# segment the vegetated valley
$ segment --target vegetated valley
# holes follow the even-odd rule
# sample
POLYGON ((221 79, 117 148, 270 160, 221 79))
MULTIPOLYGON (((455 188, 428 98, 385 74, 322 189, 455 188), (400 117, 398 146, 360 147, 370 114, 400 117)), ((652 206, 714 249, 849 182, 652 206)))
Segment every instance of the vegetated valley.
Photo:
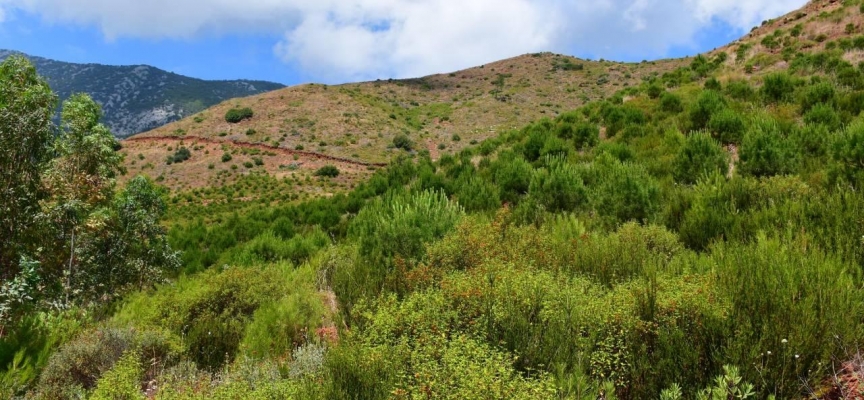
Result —
POLYGON ((57 98, 25 59, 13 57, 0 64, 0 235, 0 324, 0 397, 32 399, 747 399, 857 399, 864 390, 864 195, 864 2, 818 1, 764 24, 731 45, 688 59, 632 64, 580 61, 546 53, 495 63, 496 70, 524 64, 530 82, 598 80, 597 71, 628 71, 627 85, 573 86, 574 105, 537 106, 539 90, 491 84, 480 75, 492 66, 419 80, 292 88, 228 102, 177 123, 119 143, 99 121, 100 107, 86 95, 64 101, 61 127, 51 125, 57 98), (481 76, 473 90, 461 77, 481 76))

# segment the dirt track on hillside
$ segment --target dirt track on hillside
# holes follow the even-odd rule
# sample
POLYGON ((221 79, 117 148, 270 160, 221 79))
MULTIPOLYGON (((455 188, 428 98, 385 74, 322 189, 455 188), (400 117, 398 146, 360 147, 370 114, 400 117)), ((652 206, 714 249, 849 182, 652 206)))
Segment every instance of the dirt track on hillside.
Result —
POLYGON ((135 137, 126 139, 121 142, 152 142, 156 143, 175 142, 193 142, 215 144, 227 144, 233 146, 264 151, 278 152, 283 154, 303 156, 315 159, 355 165, 381 167, 387 166, 387 163, 372 163, 354 160, 312 152, 295 150, 258 143, 252 143, 229 140, 218 140, 195 136, 176 136, 172 137, 166 136, 161 137, 135 137))

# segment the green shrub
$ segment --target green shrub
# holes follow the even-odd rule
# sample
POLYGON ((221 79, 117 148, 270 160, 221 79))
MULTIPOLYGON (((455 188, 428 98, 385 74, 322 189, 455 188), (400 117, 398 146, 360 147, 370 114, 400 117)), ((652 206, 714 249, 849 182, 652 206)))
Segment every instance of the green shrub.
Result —
POLYGON ((190 151, 185 147, 179 147, 171 157, 170 161, 174 163, 180 163, 189 159, 191 155, 190 151))
POLYGON ((722 90, 722 86, 720 82, 714 77, 710 77, 705 81, 704 88, 707 90, 711 90, 719 92, 722 90))
POLYGON ((609 235, 592 235, 572 252, 573 260, 566 265, 568 272, 590 277, 595 281, 607 287, 612 287, 623 284, 646 275, 650 270, 658 265, 668 264, 675 256, 684 252, 684 247, 675 233, 658 226, 644 226, 634 223, 627 223, 609 235))
POLYGON ((94 400, 127 400, 144 399, 145 397, 141 391, 142 381, 144 371, 141 363, 140 356, 133 351, 129 351, 115 363, 115 365, 100 378, 98 382, 95 390, 90 398, 94 400))
POLYGON ((331 243, 329 237, 319 229, 315 228, 304 234, 295 235, 287 239, 282 239, 271 231, 266 231, 240 246, 223 253, 220 259, 220 264, 226 264, 244 266, 251 266, 269 263, 287 261, 299 266, 318 251, 331 243))
POLYGON ((793 145, 780 131, 780 129, 775 122, 769 120, 757 123, 746 132, 740 150, 740 167, 742 172, 755 176, 769 176, 789 173, 794 171, 797 166, 798 159, 793 145))
POLYGON ((761 96, 767 101, 773 103, 790 101, 795 90, 795 83, 792 77, 788 73, 782 72, 780 73, 775 73, 765 76, 762 88, 760 90, 761 96))
POLYGON ((662 110, 669 113, 679 113, 683 111, 684 107, 681 99, 679 96, 669 92, 664 92, 660 98, 660 105, 662 110))
POLYGON ((425 252, 425 244, 441 237, 454 227, 463 214, 462 208, 457 204, 452 202, 442 193, 427 191, 409 195, 391 193, 382 198, 377 199, 361 210, 349 226, 349 237, 358 243, 361 262, 351 267, 338 270, 337 274, 346 274, 352 281, 342 281, 343 276, 336 280, 358 287, 353 289, 335 284, 334 289, 349 309, 359 298, 354 298, 357 289, 369 295, 386 290, 393 290, 399 292, 405 290, 404 274, 416 263, 423 259, 425 252))
POLYGON ((456 197, 460 205, 464 207, 466 211, 473 212, 494 210, 501 206, 498 188, 490 182, 476 176, 472 176, 463 180, 459 185, 459 189, 457 190, 456 197))
POLYGON ((406 151, 410 151, 413 150, 414 145, 412 141, 404 134, 399 135, 395 136, 392 143, 395 148, 402 149, 406 151))
POLYGON ((706 133, 701 132, 697 132, 690 135, 685 142, 684 147, 680 150, 673 163, 674 176, 676 181, 687 184, 693 184, 698 179, 703 176, 718 172, 724 175, 728 172, 729 160, 728 155, 719 143, 706 133))
POLYGON ((828 130, 833 131, 840 129, 842 124, 840 116, 831 105, 819 103, 809 109, 804 115, 804 120, 807 124, 820 125, 825 126, 828 130))
POLYGON ((743 80, 734 80, 727 83, 726 89, 726 93, 732 98, 738 100, 747 101, 751 101, 755 96, 755 92, 748 82, 743 80))
POLYGON ((802 114, 805 114, 815 106, 820 104, 828 106, 832 108, 836 105, 836 97, 834 85, 826 82, 821 82, 806 88, 801 96, 800 105, 801 103, 802 114))
POLYGON ((729 109, 724 109, 711 116, 706 128, 712 133, 714 138, 725 144, 740 144, 746 127, 743 119, 736 111, 729 109))
POLYGON ((528 192, 533 171, 531 165, 522 158, 511 154, 512 155, 501 155, 497 161, 493 163, 492 168, 494 181, 500 189, 500 197, 502 201, 513 204, 518 204, 522 196, 528 192))
POLYGON ((813 157, 822 157, 828 153, 830 141, 832 135, 827 126, 823 124, 808 124, 795 130, 791 133, 790 138, 795 144, 797 148, 804 154, 813 157))
POLYGON ((229 153, 223 153, 222 157, 221 155, 221 160, 223 163, 230 162, 233 158, 231 154, 229 153))
POLYGON ((156 327, 167 330, 182 338, 187 357, 201 368, 210 371, 217 371, 236 357, 248 326, 259 308, 285 296, 295 290, 295 273, 292 265, 287 263, 260 267, 241 268, 237 267, 228 268, 221 272, 209 270, 189 278, 181 277, 174 285, 162 287, 153 294, 141 293, 131 297, 113 319, 118 323, 123 323, 129 326, 156 327))
POLYGON ((589 186, 591 191, 592 203, 600 215, 609 219, 614 224, 630 221, 651 221, 659 208, 660 196, 659 186, 641 165, 628 163, 622 163, 607 155, 599 158, 595 163, 596 176, 593 181, 593 185, 589 186))
POLYGON ((252 118, 254 114, 251 108, 232 108, 225 114, 225 118, 226 122, 233 123, 238 123, 244 120, 252 118))
POLYGON ((353 353, 350 361, 342 358, 348 354, 339 354, 338 364, 328 366, 332 370, 338 368, 351 373, 352 381, 342 382, 343 387, 356 387, 359 393, 391 391, 414 397, 431 390, 445 398, 478 398, 551 399, 554 391, 548 376, 541 372, 533 372, 531 378, 524 377, 514 366, 514 357, 456 329, 456 310, 448 306, 448 298, 439 292, 413 294, 400 303, 390 296, 378 300, 374 311, 363 312, 364 318, 357 323, 361 333, 355 345, 336 351, 353 353), (377 383, 369 374, 376 371, 384 378, 377 383), (358 370, 356 365, 368 365, 369 371, 358 370), (497 373, 489 374, 487 368, 493 368, 497 373), (370 366, 371 360, 381 360, 370 366), (383 352, 388 357, 380 357, 383 352))
POLYGON ((724 109, 726 106, 726 101, 720 93, 709 90, 704 90, 699 96, 696 102, 690 110, 690 119, 693 130, 699 130, 705 128, 713 115, 724 109))
POLYGON ((316 271, 308 266, 298 269, 290 275, 291 289, 280 297, 263 304, 255 311, 250 322, 246 327, 240 347, 248 357, 256 359, 272 359, 289 355, 296 346, 306 340, 307 329, 320 325, 326 311, 323 304, 319 299, 315 284, 317 277, 316 271))
POLYGON ((553 145, 561 143, 561 140, 556 137, 552 132, 553 124, 551 120, 545 118, 524 128, 521 133, 526 137, 520 145, 522 154, 528 162, 533 162, 539 159, 543 154, 544 147, 554 139, 559 139, 552 143, 553 145))
POLYGON ((580 123, 575 126, 573 133, 573 139, 577 149, 583 149, 595 146, 599 141, 600 128, 597 125, 588 123, 580 123))
POLYGON ((743 375, 756 383, 758 377, 772 384, 763 388, 782 399, 799 396, 802 383, 808 386, 818 384, 831 367, 832 361, 846 357, 847 343, 856 337, 857 324, 847 324, 844 316, 858 311, 863 303, 860 293, 856 290, 851 266, 819 250, 803 246, 807 239, 791 243, 783 243, 779 240, 759 237, 755 244, 718 244, 711 253, 719 286, 729 299, 732 306, 729 322, 743 330, 730 338, 725 352, 728 362, 744 366, 743 375))
POLYGON ((665 91, 665 90, 659 83, 655 82, 647 86, 646 93, 650 99, 656 99, 660 97, 665 91))
POLYGON ((340 172, 338 168, 332 165, 325 165, 317 170, 314 175, 316 176, 334 178, 339 176, 340 172))
POLYGON ((38 397, 52 399, 73 396, 80 391, 93 389, 101 377, 115 366, 124 354, 134 354, 140 358, 139 362, 146 362, 148 366, 147 375, 152 378, 161 368, 169 367, 178 361, 182 348, 177 337, 158 329, 146 329, 142 330, 128 329, 101 328, 81 334, 75 339, 59 348, 49 361, 41 375, 37 389, 38 397))
POLYGON ((548 169, 542 169, 535 172, 529 188, 529 194, 548 210, 553 212, 570 211, 575 211, 581 206, 587 203, 587 192, 580 176, 573 166, 563 161, 553 161, 548 169))
POLYGON ((636 156, 634 151, 626 143, 612 142, 603 142, 596 149, 596 153, 598 157, 603 154, 608 154, 619 161, 623 162, 632 161, 634 160, 636 156))
POLYGON ((571 149, 570 145, 562 139, 554 135, 549 135, 543 145, 539 154, 541 158, 548 157, 566 157, 569 153, 571 149))
POLYGON ((834 142, 832 149, 832 157, 835 164, 832 173, 836 178, 844 181, 847 183, 860 188, 864 182, 864 123, 859 121, 850 125, 834 142))

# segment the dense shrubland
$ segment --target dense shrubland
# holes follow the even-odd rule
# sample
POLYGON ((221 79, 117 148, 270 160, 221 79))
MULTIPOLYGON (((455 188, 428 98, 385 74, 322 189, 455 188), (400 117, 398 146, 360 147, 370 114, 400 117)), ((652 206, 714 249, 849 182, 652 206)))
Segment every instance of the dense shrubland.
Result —
MULTIPOLYGON (((864 344, 864 293, 861 288, 864 259, 864 119, 864 99, 857 90, 864 73, 830 51, 793 58, 789 71, 744 79, 715 76, 726 59, 697 57, 689 67, 652 78, 613 97, 494 137, 472 148, 432 161, 427 153, 403 154, 349 193, 303 202, 271 201, 251 204, 229 198, 206 205, 170 202, 168 243, 180 253, 181 269, 167 272, 171 282, 130 294, 112 293, 98 309, 82 300, 59 312, 46 310, 12 324, 0 343, 5 393, 46 398, 126 398, 199 399, 313 398, 332 399, 425 398, 674 399, 831 397, 833 378, 864 344)), ((105 249, 123 249, 113 259, 93 250, 91 265, 116 265, 123 274, 91 275, 88 285, 128 288, 142 276, 136 265, 164 265, 144 257, 160 238, 153 225, 161 201, 143 181, 134 181, 112 203, 115 226, 148 226, 90 239, 105 249)), ((6 286, 26 286, 33 263, 12 264, 21 273, 6 286)), ((4 247, 2 255, 28 250, 4 247)))

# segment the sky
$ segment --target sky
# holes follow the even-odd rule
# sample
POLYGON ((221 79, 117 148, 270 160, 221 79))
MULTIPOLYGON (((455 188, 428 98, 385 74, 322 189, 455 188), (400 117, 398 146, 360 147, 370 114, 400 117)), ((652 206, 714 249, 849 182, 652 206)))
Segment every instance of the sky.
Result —
POLYGON ((777 17, 803 6, 807 0, 67 0, 0 0, 0 47, 61 61, 118 65, 146 64, 184 75, 206 79, 260 79, 291 85, 308 82, 337 83, 393 78, 407 78, 454 71, 528 53, 547 51, 595 60, 636 61, 688 56, 707 51, 735 40, 766 19, 777 17))

